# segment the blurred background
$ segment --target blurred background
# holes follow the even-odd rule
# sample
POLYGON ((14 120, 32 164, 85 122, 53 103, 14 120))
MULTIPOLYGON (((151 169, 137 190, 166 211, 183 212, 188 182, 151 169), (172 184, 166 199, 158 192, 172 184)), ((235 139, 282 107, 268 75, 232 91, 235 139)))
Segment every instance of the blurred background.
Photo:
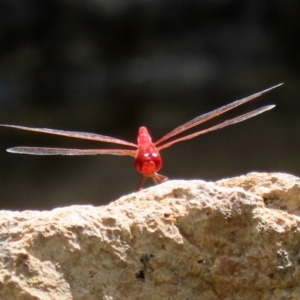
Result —
MULTIPOLYGON (((205 0, 170 1, 112 0, 76 1, 0 0, 0 123, 100 133, 135 143, 139 126, 147 126, 154 141, 183 123, 199 115, 284 81, 284 85, 226 115, 226 119, 267 104, 276 104, 276 108, 247 121, 172 146, 162 152, 164 165, 160 173, 172 179, 201 179, 209 181, 248 173, 252 171, 273 172, 284 172, 300 175, 300 133, 299 104, 300 58, 299 44, 300 28, 300 4, 298 0, 280 1, 276 0, 246 1, 228 0, 217 1, 205 0)), ((103 205, 135 190, 141 176, 134 170, 134 158, 108 155, 70 157, 58 156, 47 157, 10 154, 4 150, 14 146, 38 146, 80 148, 120 147, 114 145, 5 128, 0 128, 0 209, 47 209, 74 204, 103 205)), ((224 120, 220 118, 199 127, 203 128, 224 120)), ((146 186, 154 185, 149 179, 146 186)))

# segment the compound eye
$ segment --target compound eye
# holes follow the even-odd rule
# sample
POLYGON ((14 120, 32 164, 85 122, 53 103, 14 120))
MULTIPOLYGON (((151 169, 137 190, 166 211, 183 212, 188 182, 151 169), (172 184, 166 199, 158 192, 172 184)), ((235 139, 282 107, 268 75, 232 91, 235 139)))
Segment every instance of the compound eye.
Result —
POLYGON ((152 156, 152 160, 155 164, 157 169, 156 171, 159 171, 161 169, 162 165, 162 160, 159 154, 155 153, 153 153, 152 156))

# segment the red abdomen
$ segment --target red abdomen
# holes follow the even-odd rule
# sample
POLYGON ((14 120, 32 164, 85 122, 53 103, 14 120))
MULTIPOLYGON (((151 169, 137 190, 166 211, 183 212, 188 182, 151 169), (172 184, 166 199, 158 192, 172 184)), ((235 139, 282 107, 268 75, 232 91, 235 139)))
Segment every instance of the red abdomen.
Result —
POLYGON ((142 173, 144 176, 151 177, 155 173, 161 169, 162 165, 162 160, 160 155, 158 151, 152 142, 152 140, 146 127, 140 127, 138 135, 138 150, 135 162, 135 166, 138 172, 142 173))

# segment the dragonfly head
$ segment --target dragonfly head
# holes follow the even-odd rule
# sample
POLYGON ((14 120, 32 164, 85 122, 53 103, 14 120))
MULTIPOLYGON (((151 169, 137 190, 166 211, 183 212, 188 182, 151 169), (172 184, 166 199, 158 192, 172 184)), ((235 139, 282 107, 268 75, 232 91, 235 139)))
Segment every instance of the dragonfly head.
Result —
POLYGON ((153 176, 153 174, 160 170, 162 166, 162 160, 160 155, 154 146, 151 152, 149 148, 148 151, 144 151, 143 150, 145 149, 140 149, 136 158, 135 163, 135 168, 136 168, 138 172, 142 173, 144 176, 149 177, 153 176))

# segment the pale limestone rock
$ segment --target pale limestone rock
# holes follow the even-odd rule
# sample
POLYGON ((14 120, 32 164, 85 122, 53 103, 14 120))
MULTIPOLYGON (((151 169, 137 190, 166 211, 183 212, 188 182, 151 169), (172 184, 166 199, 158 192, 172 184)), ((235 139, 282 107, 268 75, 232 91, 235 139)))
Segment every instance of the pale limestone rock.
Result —
POLYGON ((83 206, 73 206, 46 211, 0 212, 0 299, 44 300, 97 299, 113 300, 120 299, 183 299, 187 300, 204 299, 300 299, 300 233, 298 228, 300 205, 300 179, 286 174, 251 173, 245 176, 221 180, 215 183, 200 181, 172 181, 123 197, 109 205, 101 207, 83 206))
POLYGON ((238 177, 221 180, 215 183, 220 186, 231 187, 241 186, 245 190, 256 194, 263 197, 265 200, 265 205, 269 208, 284 210, 288 211, 291 214, 296 214, 300 217, 300 179, 292 175, 285 174, 281 173, 250 173, 245 176, 238 177))

